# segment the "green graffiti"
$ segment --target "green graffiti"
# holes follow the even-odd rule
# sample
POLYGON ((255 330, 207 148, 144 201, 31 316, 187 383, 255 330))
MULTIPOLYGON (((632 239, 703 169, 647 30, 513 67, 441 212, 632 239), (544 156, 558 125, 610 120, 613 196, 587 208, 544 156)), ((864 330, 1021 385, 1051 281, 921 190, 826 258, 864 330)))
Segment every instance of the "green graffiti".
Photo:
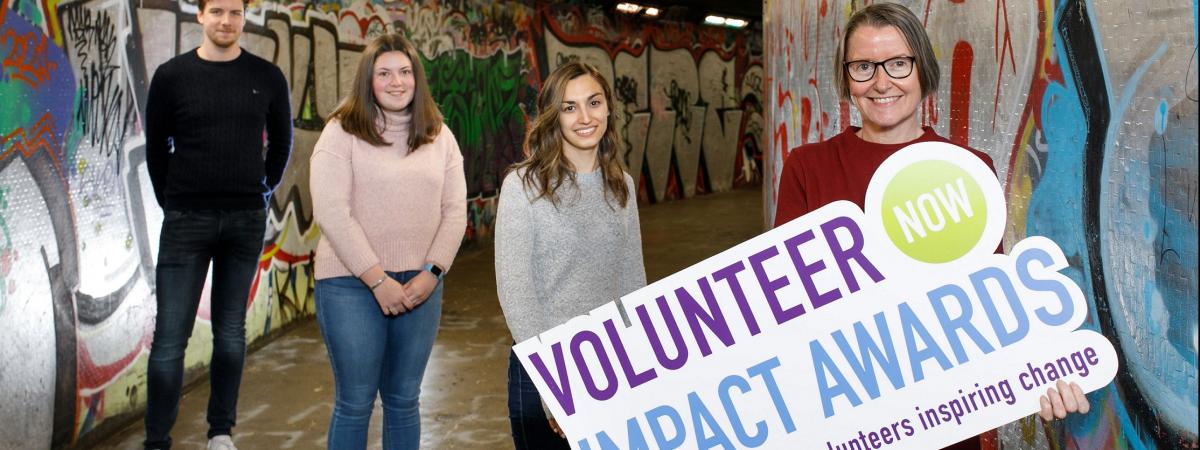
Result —
POLYGON ((478 145, 485 133, 493 133, 506 128, 510 121, 524 121, 524 114, 519 104, 520 88, 525 87, 525 67, 521 54, 508 55, 498 54, 485 59, 474 58, 461 49, 444 54, 432 60, 422 59, 429 81, 431 91, 461 145, 478 145))
POLYGON ((498 53, 486 58, 475 58, 462 49, 441 54, 433 60, 422 57, 432 95, 443 113, 447 124, 454 133, 464 154, 469 194, 494 190, 498 175, 507 165, 519 158, 525 120, 526 102, 532 102, 535 93, 527 82, 527 65, 523 53, 507 54, 498 53))
POLYGON ((36 27, 42 27, 45 20, 40 7, 36 0, 18 0, 10 3, 12 4, 11 12, 19 15, 26 19, 28 22, 36 27))
MULTIPOLYGON (((7 82, 0 82, 0 98, 18 100, 14 102, 5 102, 5 106, 0 109, 0 136, 7 134, 20 124, 30 123, 32 115, 27 98, 29 92, 24 83, 6 77, 7 82)), ((0 149, 1 152, 7 149, 0 149)), ((1 46, 0 50, 5 50, 1 46)))
POLYGON ((11 188, 5 187, 0 187, 0 232, 3 240, 0 244, 0 316, 4 311, 7 303, 8 285, 7 276, 11 270, 16 255, 12 243, 10 230, 6 218, 3 214, 8 211, 8 194, 11 188))

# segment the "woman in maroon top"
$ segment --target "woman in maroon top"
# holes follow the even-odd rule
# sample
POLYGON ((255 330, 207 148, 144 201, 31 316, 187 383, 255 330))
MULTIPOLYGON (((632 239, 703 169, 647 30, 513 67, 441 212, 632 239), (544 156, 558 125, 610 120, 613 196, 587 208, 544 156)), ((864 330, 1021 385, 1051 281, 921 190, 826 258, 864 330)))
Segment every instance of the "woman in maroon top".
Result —
MULTIPOLYGON (((860 111, 862 127, 849 126, 844 131, 824 142, 804 145, 792 150, 786 160, 779 183, 775 225, 780 225, 836 200, 850 200, 862 208, 868 184, 878 166, 895 152, 911 144, 930 141, 949 142, 929 128, 920 126, 917 109, 924 99, 937 91, 940 71, 927 35, 920 21, 905 6, 882 3, 868 6, 856 12, 848 21, 843 40, 835 57, 835 79, 841 98, 849 101, 860 111)), ((1064 417, 1069 412, 1086 413, 1089 409, 1088 400, 1074 382, 1048 391, 1041 399, 1040 416, 1045 420, 1064 417)), ((955 444, 951 449, 979 449, 980 443, 978 437, 955 444)), ((992 161, 986 154, 968 149, 992 168, 992 161)))

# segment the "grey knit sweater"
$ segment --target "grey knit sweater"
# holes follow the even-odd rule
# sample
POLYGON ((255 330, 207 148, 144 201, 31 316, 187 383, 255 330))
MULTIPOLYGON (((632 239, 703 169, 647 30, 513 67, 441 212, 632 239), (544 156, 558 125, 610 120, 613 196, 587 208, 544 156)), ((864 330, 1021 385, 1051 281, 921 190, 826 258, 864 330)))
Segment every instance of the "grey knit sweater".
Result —
POLYGON ((526 190, 517 172, 511 172, 504 179, 500 193, 495 230, 495 265, 499 300, 514 341, 521 342, 644 286, 646 282, 635 188, 631 176, 624 176, 631 193, 624 207, 613 207, 605 200, 601 171, 577 173, 577 187, 566 181, 559 191, 559 204, 557 208, 546 199, 530 200, 537 194, 526 190))

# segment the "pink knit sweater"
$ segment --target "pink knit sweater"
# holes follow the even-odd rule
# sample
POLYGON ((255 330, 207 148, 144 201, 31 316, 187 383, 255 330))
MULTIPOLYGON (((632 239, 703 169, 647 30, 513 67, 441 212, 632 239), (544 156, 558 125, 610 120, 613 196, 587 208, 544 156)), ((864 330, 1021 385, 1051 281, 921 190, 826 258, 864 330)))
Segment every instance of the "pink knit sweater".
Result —
POLYGON ((311 155, 310 184, 314 218, 322 234, 315 256, 315 278, 321 279, 347 275, 358 276, 378 263, 385 271, 419 270, 427 261, 449 270, 466 230, 466 189, 462 155, 453 133, 445 125, 433 142, 410 151, 406 143, 411 115, 390 113, 385 116, 384 140, 393 145, 375 147, 346 132, 337 120, 330 120, 326 125, 311 155))

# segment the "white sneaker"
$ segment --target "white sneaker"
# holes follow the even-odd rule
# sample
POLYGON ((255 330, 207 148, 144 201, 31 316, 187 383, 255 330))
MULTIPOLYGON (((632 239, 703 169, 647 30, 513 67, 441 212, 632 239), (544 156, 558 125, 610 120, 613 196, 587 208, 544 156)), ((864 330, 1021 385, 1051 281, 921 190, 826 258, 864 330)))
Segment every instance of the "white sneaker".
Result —
POLYGON ((232 441, 231 436, 227 435, 219 435, 213 437, 208 441, 207 450, 237 450, 232 441))

